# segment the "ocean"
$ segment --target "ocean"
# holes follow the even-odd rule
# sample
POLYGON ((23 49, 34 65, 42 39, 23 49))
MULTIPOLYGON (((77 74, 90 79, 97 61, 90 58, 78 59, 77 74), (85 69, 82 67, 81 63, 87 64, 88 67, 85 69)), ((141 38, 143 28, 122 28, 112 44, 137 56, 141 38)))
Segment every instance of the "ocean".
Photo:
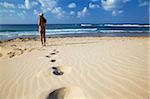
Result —
MULTIPOLYGON (((118 37, 131 36, 149 36, 150 34, 150 24, 114 24, 107 23, 103 24, 47 24, 46 29, 46 33, 47 37, 54 37, 77 36, 110 36, 115 37, 120 36, 118 37)), ((38 28, 37 24, 14 24, 8 25, 4 24, 6 25, 0 25, 0 40, 7 40, 16 38, 21 37, 38 37, 39 35, 38 28)))

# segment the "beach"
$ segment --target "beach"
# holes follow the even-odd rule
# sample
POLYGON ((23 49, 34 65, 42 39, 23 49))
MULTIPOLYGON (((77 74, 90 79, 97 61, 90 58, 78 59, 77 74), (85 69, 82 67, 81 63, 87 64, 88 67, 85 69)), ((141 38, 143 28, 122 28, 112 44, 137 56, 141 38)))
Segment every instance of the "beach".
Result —
POLYGON ((18 38, 13 40, 5 41, 0 41, 0 99, 48 99, 50 93, 54 91, 60 94, 58 99, 63 99, 62 97, 69 97, 64 99, 148 99, 150 96, 150 55, 149 51, 150 47, 150 37, 66 37, 62 38, 47 38, 47 47, 42 47, 38 38, 24 38, 20 39, 18 38), (61 75, 55 75, 53 67, 59 67, 62 73, 61 75), (61 90, 56 90, 61 88, 61 90))

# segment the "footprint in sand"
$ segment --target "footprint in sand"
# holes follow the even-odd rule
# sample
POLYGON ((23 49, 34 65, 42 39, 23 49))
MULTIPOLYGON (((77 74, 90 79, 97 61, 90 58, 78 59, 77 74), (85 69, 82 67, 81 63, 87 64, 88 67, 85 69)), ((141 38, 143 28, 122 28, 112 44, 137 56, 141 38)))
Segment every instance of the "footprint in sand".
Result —
POLYGON ((60 52, 55 49, 53 51, 54 52, 58 53, 60 52))
POLYGON ((58 53, 59 53, 59 50, 58 52, 55 48, 52 53, 49 54, 54 55, 58 53))
POLYGON ((70 86, 72 87, 63 87, 55 90, 50 93, 47 97, 47 99, 86 99, 85 95, 84 94, 84 93, 81 88, 74 86, 70 86))
POLYGON ((47 55, 44 57, 50 58, 52 56, 47 55))
POLYGON ((7 54, 9 57, 10 58, 15 57, 13 56, 18 56, 24 53, 24 51, 22 49, 16 48, 14 49, 13 50, 13 51, 7 53, 7 54))
POLYGON ((57 53, 53 52, 49 54, 54 55, 57 53))
POLYGON ((24 53, 24 51, 22 49, 16 48, 14 49, 13 50, 13 51, 7 53, 8 57, 11 58, 15 56, 18 56, 24 53))
POLYGON ((63 75, 65 73, 59 68, 61 67, 52 67, 53 71, 53 74, 56 75, 63 75))
MULTIPOLYGON (((51 60, 49 61, 53 63, 57 61, 55 59, 51 59, 51 60)), ((51 58, 52 57, 48 55, 44 56, 47 58, 51 58)))
POLYGON ((8 58, 11 58, 15 56, 15 52, 9 52, 6 54, 10 57, 8 58))
POLYGON ((69 74, 71 72, 72 68, 71 67, 63 66, 55 66, 57 67, 52 67, 53 74, 59 76, 65 74, 69 74))
MULTIPOLYGON (((52 55, 54 55, 60 52, 58 51, 55 49, 54 48, 53 52, 50 53, 50 55, 47 55, 44 57, 50 58, 51 56, 52 55)), ((53 60, 52 59, 52 61, 53 61, 53 60)))
POLYGON ((56 61, 55 59, 53 59, 49 61, 53 62, 57 62, 56 61))
POLYGON ((16 55, 20 55, 24 53, 25 52, 21 49, 19 48, 15 48, 17 49, 14 49, 16 53, 16 55))

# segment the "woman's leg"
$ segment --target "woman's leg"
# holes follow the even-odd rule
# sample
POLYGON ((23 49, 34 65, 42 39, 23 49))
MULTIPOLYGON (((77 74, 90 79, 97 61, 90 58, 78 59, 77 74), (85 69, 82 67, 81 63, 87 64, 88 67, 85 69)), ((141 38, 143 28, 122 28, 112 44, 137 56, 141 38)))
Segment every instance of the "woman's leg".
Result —
POLYGON ((41 43, 43 46, 43 36, 42 29, 43 28, 39 27, 40 37, 41 43))
POLYGON ((43 28, 43 34, 44 44, 46 47, 46 39, 45 28, 43 28))

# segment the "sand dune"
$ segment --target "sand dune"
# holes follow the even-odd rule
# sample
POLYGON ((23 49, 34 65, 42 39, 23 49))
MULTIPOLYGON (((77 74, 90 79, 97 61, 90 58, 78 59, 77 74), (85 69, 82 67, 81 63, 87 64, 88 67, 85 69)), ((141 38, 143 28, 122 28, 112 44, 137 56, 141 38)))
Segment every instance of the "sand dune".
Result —
POLYGON ((56 38, 48 39, 47 47, 41 47, 39 41, 34 39, 25 39, 27 40, 19 39, 0 43, 0 99, 52 99, 50 98, 51 93, 55 93, 54 95, 59 97, 58 99, 66 98, 63 99, 128 99, 147 99, 150 94, 150 63, 149 52, 150 44, 149 37, 110 37, 79 37, 77 38, 56 38), (59 67, 63 74, 61 75, 55 75, 52 67, 59 67))

